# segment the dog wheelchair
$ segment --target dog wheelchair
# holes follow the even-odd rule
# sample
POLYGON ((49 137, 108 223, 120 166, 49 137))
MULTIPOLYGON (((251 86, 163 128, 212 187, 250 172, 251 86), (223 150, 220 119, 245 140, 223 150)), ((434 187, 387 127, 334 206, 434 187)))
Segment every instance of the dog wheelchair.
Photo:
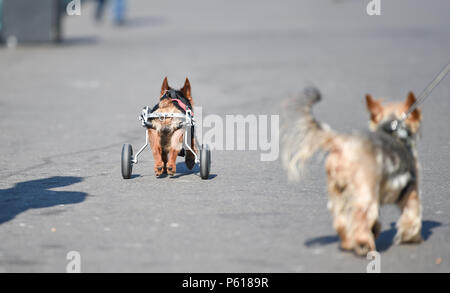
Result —
POLYGON ((151 109, 148 106, 143 109, 139 119, 144 127, 146 128, 146 134, 145 143, 133 157, 133 150, 131 144, 124 144, 122 148, 121 163, 121 167, 122 177, 125 179, 131 179, 133 165, 138 163, 138 157, 149 144, 148 129, 153 128, 152 120, 157 119, 162 121, 167 118, 179 118, 181 121, 177 129, 184 128, 184 135, 183 146, 178 156, 184 156, 187 151, 191 152, 195 158, 195 164, 200 163, 200 176, 203 180, 209 178, 211 162, 211 152, 208 145, 202 145, 198 154, 193 150, 192 140, 198 145, 199 145, 194 131, 195 123, 192 111, 188 108, 185 113, 153 113, 151 109), (192 138, 194 135, 194 141, 192 138))

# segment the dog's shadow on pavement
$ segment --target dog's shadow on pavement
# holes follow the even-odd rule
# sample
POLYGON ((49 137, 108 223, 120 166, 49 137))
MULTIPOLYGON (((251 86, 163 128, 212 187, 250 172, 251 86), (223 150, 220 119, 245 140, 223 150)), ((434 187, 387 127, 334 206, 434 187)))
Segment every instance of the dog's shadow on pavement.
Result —
MULTIPOLYGON (((376 247, 379 252, 382 252, 388 250, 392 246, 394 242, 394 238, 397 232, 394 222, 390 224, 390 229, 381 232, 379 236, 376 240, 376 247)), ((422 221, 422 229, 421 234, 424 241, 427 241, 432 234, 432 231, 434 228, 442 226, 442 223, 435 221, 422 221)))
MULTIPOLYGON (((379 252, 387 251, 394 243, 394 238, 397 231, 394 223, 390 223, 390 229, 381 232, 379 236, 376 240, 376 247, 379 252)), ((308 247, 323 246, 339 242, 339 237, 336 235, 329 235, 325 236, 322 236, 309 239, 304 242, 305 246, 308 247)), ((442 226, 442 223, 434 221, 422 221, 422 237, 424 241, 427 241, 432 234, 432 231, 434 228, 442 226)))
POLYGON ((73 204, 83 202, 88 193, 71 191, 54 191, 49 189, 67 186, 81 182, 84 178, 69 176, 55 176, 47 178, 21 182, 17 183, 14 187, 7 189, 0 189, 0 225, 11 220, 19 214, 30 209, 36 209, 49 207, 64 204, 73 204))

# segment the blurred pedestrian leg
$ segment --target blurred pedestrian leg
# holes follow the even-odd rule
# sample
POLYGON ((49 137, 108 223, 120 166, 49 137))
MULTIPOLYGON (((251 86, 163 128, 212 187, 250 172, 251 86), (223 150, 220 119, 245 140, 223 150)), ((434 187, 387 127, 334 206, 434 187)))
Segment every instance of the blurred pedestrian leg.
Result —
POLYGON ((120 25, 124 24, 125 18, 125 13, 126 5, 125 0, 114 0, 113 11, 113 15, 115 24, 120 25))
POLYGON ((97 0, 97 6, 95 12, 95 19, 96 21, 100 21, 102 19, 105 6, 106 2, 106 0, 97 0))

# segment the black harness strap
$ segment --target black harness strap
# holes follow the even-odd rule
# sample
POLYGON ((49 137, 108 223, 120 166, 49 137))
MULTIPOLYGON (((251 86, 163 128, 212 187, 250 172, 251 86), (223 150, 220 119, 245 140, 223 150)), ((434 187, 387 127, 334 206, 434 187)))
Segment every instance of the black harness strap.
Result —
MULTIPOLYGON (((183 113, 186 113, 185 109, 182 108, 176 100, 180 100, 185 106, 186 104, 186 109, 190 109, 192 112, 192 107, 188 99, 184 97, 184 96, 180 91, 172 89, 168 89, 165 93, 160 99, 160 101, 166 99, 171 99, 174 106, 183 113)), ((155 112, 159 107, 159 103, 152 108, 151 113, 155 112)))

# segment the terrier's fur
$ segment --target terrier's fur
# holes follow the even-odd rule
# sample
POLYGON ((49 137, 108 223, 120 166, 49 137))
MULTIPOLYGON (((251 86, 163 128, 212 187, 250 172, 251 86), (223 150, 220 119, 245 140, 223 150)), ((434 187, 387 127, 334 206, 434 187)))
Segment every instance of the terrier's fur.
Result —
POLYGON ((283 114, 288 122, 283 125, 283 163, 291 179, 298 179, 304 163, 317 152, 321 151, 327 153, 325 167, 328 179, 329 209, 333 217, 333 226, 340 238, 342 249, 353 250, 361 256, 376 249, 375 240, 381 229, 379 221, 379 207, 383 204, 396 204, 402 213, 397 223, 397 232, 395 243, 421 242, 421 206, 418 187, 418 167, 415 142, 421 119, 421 110, 415 109, 403 123, 408 135, 400 137, 390 132, 390 122, 401 117, 416 100, 413 93, 409 93, 405 102, 382 105, 381 101, 373 99, 370 95, 366 95, 367 108, 370 114, 370 132, 362 135, 348 135, 335 133, 326 125, 316 121, 311 112, 312 105, 321 99, 318 89, 308 88, 297 98, 285 101, 283 114), (293 117, 299 117, 295 120, 289 119, 293 117))
MULTIPOLYGON (((166 173, 173 176, 176 172, 176 159, 182 149, 184 137, 184 129, 179 129, 178 127, 181 120, 180 118, 166 118, 162 120, 158 119, 153 119, 152 124, 155 128, 155 129, 148 128, 148 136, 154 159, 154 170, 156 177, 166 173)), ((168 113, 183 113, 174 104, 171 99, 162 99, 162 98, 168 90, 172 90, 168 83, 167 77, 165 77, 161 88, 160 99, 157 109, 153 112, 168 113)), ((190 108, 193 109, 194 105, 192 96, 190 83, 188 78, 186 78, 184 86, 175 92, 188 100, 190 104, 190 108)), ((195 164, 195 156, 189 151, 185 151, 185 161, 188 169, 192 169, 195 164)), ((192 147, 195 152, 197 150, 192 136, 192 147)))

